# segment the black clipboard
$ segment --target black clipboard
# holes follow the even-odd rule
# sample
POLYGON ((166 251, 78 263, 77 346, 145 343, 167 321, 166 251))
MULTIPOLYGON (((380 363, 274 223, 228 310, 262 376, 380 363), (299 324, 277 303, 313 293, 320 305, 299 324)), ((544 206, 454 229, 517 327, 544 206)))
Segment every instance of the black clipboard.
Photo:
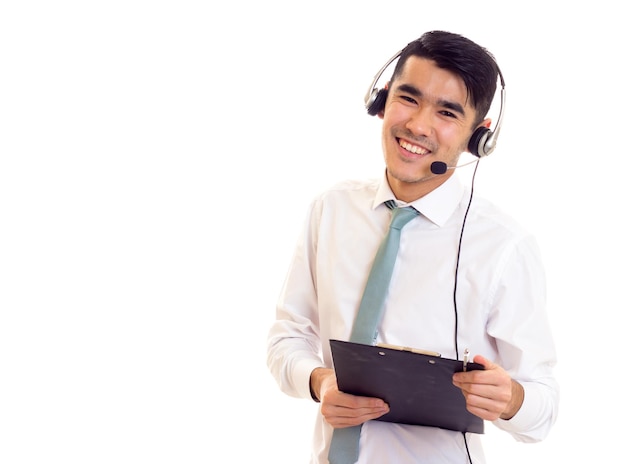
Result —
MULTIPOLYGON (((376 420, 388 422, 436 427, 450 430, 484 434, 484 420, 467 411, 464 397, 460 389, 452 384, 452 374, 463 370, 463 361, 409 351, 408 349, 399 349, 362 344, 331 339, 330 344, 338 386, 341 391, 355 395, 375 397, 385 400, 390 405, 390 411, 376 420)), ((468 361, 467 370, 484 369, 482 365, 468 361)))

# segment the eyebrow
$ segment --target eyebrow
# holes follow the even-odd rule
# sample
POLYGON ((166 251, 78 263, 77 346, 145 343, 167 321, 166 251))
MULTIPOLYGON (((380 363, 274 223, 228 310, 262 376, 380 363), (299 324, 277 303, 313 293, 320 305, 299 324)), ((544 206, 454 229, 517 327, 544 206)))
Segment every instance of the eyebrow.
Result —
MULTIPOLYGON (((456 112, 464 116, 465 112, 463 106, 458 103, 446 100, 440 99, 436 101, 438 105, 448 109, 456 112)), ((402 92, 407 93, 414 97, 422 97, 423 93, 417 88, 409 84, 402 84, 397 87, 397 90, 402 92)))

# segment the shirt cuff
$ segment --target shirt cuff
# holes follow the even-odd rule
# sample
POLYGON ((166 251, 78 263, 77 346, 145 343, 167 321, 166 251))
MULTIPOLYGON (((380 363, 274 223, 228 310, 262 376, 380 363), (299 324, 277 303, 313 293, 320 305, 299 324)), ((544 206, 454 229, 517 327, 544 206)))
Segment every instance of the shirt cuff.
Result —
POLYGON ((310 387, 310 377, 313 370, 319 367, 324 367, 318 360, 306 359, 298 362, 293 371, 293 382, 296 387, 298 397, 314 399, 310 387))
POLYGON ((545 397, 545 390, 539 385, 520 382, 524 390, 524 400, 518 412, 510 420, 499 419, 494 422, 499 428, 512 434, 517 440, 525 442, 536 442, 542 440, 545 436, 545 427, 543 426, 546 421, 548 410, 545 397))

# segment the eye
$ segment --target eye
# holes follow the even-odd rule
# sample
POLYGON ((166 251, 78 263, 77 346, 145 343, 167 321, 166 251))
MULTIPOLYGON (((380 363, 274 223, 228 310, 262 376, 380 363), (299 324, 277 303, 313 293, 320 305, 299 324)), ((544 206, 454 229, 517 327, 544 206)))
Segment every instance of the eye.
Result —
POLYGON ((403 95, 399 97, 405 101, 412 104, 417 104, 417 101, 413 98, 411 96, 405 95, 403 95))
POLYGON ((459 117, 454 113, 447 110, 443 110, 439 113, 446 117, 456 119, 459 117))

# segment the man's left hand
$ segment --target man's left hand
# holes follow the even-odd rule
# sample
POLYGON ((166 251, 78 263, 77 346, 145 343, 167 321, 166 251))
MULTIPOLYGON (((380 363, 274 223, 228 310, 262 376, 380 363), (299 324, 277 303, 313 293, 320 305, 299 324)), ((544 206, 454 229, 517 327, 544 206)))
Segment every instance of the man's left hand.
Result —
POLYGON ((519 411, 524 399, 524 389, 517 381, 513 380, 503 368, 478 354, 473 361, 484 366, 484 370, 477 370, 454 373, 453 378, 453 384, 460 388, 466 400, 466 406, 468 411, 485 420, 493 421, 501 418, 507 420, 511 418, 519 411))

